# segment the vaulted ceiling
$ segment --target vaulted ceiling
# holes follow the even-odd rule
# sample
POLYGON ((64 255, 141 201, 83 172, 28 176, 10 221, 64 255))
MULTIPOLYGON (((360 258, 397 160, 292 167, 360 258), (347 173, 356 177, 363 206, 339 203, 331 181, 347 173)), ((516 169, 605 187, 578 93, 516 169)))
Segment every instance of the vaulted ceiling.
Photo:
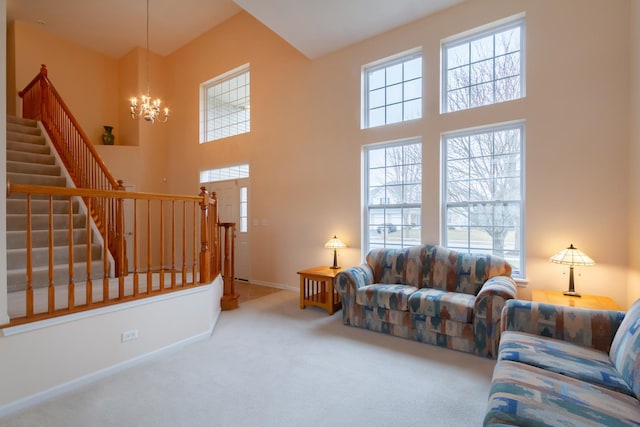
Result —
MULTIPOLYGON (((313 59, 418 19, 459 3, 465 0, 149 0, 150 40, 149 49, 161 55, 167 55, 242 10, 248 12, 306 56, 313 59)), ((7 19, 28 21, 41 26, 47 32, 113 57, 120 57, 135 47, 146 45, 146 0, 7 0, 7 19)))

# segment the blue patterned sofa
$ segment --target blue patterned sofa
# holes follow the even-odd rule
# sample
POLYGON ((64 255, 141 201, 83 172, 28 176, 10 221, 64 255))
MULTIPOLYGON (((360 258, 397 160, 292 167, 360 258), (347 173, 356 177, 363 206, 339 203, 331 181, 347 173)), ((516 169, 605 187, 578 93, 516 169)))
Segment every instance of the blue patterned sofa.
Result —
POLYGON ((437 245, 423 245, 402 249, 373 249, 366 255, 366 263, 342 271, 337 274, 333 284, 342 297, 343 324, 367 329, 492 358, 498 353, 500 315, 506 300, 516 297, 515 281, 510 277, 511 267, 503 258, 489 255, 476 255, 461 253, 437 245))
POLYGON ((502 318, 502 332, 497 363, 495 367, 484 426, 640 426, 640 299, 627 312, 591 310, 513 300, 506 303, 502 318))

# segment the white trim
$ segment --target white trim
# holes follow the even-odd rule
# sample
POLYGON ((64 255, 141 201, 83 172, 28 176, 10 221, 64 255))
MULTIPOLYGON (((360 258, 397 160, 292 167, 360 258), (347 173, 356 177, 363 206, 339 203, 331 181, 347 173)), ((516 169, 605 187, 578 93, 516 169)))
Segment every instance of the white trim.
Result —
POLYGON ((299 292, 299 287, 297 286, 292 286, 279 283, 251 279, 250 278, 249 283, 257 285, 266 286, 280 289, 293 291, 295 292, 299 292))
POLYGON ((58 325, 103 315, 163 301, 181 297, 202 292, 206 292, 213 288, 213 281, 211 284, 194 287, 183 291, 178 291, 140 299, 132 301, 79 312, 71 314, 15 326, 2 329, 2 336, 10 336, 33 331, 58 325))
POLYGON ((97 371, 43 391, 21 399, 0 407, 0 418, 36 405, 46 401, 63 393, 74 391, 84 386, 98 381, 130 368, 152 360, 172 351, 175 351, 193 343, 205 340, 210 337, 220 316, 219 310, 212 323, 207 331, 166 346, 151 352, 97 371))

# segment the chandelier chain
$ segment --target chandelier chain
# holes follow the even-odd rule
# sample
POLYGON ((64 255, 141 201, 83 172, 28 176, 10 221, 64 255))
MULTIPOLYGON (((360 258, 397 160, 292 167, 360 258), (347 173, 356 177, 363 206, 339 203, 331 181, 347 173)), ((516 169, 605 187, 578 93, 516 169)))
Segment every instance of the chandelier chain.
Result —
POLYGON ((168 118, 169 114, 168 108, 161 109, 161 100, 157 98, 153 100, 150 94, 150 78, 149 65, 150 61, 149 50, 150 19, 149 6, 149 0, 146 0, 146 53, 145 57, 146 61, 146 93, 140 96, 140 103, 137 96, 130 99, 130 113, 132 118, 142 117, 146 122, 154 123, 155 121, 166 122, 168 118))

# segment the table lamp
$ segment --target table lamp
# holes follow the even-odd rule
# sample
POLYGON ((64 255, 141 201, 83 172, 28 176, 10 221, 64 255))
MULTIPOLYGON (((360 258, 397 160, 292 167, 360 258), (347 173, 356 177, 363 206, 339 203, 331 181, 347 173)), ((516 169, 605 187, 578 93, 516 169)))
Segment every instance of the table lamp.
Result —
POLYGON ((569 287, 568 291, 562 293, 567 296, 580 297, 582 296, 575 291, 574 282, 574 274, 573 270, 574 266, 590 266, 596 263, 586 254, 576 248, 572 244, 567 248, 562 250, 550 258, 552 262, 570 266, 570 270, 569 287))
POLYGON ((346 246, 343 242, 338 239, 336 235, 334 235, 330 240, 325 243, 324 247, 328 249, 333 249, 334 253, 333 265, 329 268, 336 269, 342 268, 337 264, 337 249, 341 249, 346 248, 346 246))

